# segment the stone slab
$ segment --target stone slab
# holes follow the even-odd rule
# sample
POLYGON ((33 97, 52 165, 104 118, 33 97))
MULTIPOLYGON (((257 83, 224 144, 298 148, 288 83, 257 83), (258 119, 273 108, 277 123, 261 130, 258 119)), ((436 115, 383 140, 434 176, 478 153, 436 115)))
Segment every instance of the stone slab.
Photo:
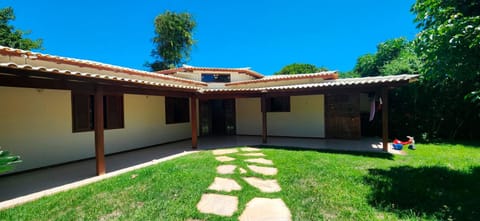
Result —
POLYGON ((229 192, 236 190, 241 190, 242 188, 235 180, 228 178, 215 177, 214 182, 207 188, 210 190, 222 191, 229 192))
POLYGON ((238 219, 241 221, 291 221, 291 215, 290 211, 282 199, 278 198, 274 199, 264 198, 255 198, 248 202, 245 209, 238 219))
POLYGON ((257 173, 264 175, 270 176, 271 175, 276 175, 278 173, 278 169, 276 168, 271 167, 267 167, 251 165, 247 165, 248 168, 254 172, 257 173))
POLYGON ((263 158, 256 158, 252 159, 247 159, 244 161, 251 163, 256 163, 269 165, 273 165, 273 162, 270 160, 263 158))
POLYGON ((265 154, 258 152, 254 153, 248 153, 240 154, 238 155, 247 156, 252 156, 261 157, 266 156, 265 154))
POLYGON ((281 191, 281 188, 278 183, 277 180, 273 179, 264 179, 253 177, 244 177, 243 179, 249 184, 254 187, 258 189, 262 192, 269 193, 277 192, 281 191))
POLYGON ((241 148, 240 147, 241 151, 249 152, 260 151, 262 150, 258 148, 248 147, 243 147, 245 148, 241 148))
POLYGON ((218 174, 233 174, 235 169, 236 169, 236 166, 234 165, 221 165, 217 167, 216 170, 218 174))
POLYGON ((222 155, 234 153, 238 152, 238 150, 236 149, 217 149, 212 151, 214 155, 222 155))
POLYGON ((219 156, 215 158, 217 160, 223 162, 227 162, 235 160, 236 159, 231 157, 225 156, 219 156))
POLYGON ((237 211, 238 205, 238 199, 236 196, 232 196, 219 194, 203 194, 200 201, 197 205, 197 209, 203 213, 213 214, 221 216, 232 216, 235 211, 237 211))

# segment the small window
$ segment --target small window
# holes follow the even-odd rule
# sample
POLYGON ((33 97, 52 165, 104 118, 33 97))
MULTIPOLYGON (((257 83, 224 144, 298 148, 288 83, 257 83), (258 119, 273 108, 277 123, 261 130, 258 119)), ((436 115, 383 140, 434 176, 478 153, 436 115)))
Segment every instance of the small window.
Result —
POLYGON ((104 128, 107 129, 115 129, 124 128, 124 109, 123 96, 121 95, 110 95, 108 96, 104 96, 104 128))
POLYGON ((202 82, 213 82, 211 83, 219 82, 217 83, 231 82, 231 79, 230 74, 202 74, 202 82))
POLYGON ((290 97, 288 96, 284 97, 272 97, 267 99, 266 102, 266 106, 267 112, 290 112, 290 97))
MULTIPOLYGON (((72 92, 72 122, 73 132, 79 132, 90 131, 94 130, 94 95, 92 94, 72 92)), ((107 95, 103 97, 104 111, 104 129, 113 129, 124 128, 124 116, 123 95, 107 95)))
POLYGON ((189 100, 190 99, 186 98, 165 97, 165 106, 166 124, 170 124, 181 123, 189 122, 189 100))

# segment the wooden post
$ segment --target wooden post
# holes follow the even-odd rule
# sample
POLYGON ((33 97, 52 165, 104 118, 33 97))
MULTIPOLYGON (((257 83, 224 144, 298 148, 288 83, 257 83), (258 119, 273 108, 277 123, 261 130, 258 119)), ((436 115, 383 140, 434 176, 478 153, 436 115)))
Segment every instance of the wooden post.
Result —
POLYGON ((192 149, 197 149, 198 144, 197 125, 197 100, 196 96, 191 96, 190 99, 190 106, 191 122, 191 126, 192 144, 192 149))
POLYGON ((266 144, 267 142, 267 117, 266 97, 265 95, 262 95, 261 99, 261 103, 262 121, 262 143, 266 144))
POLYGON ((383 88, 381 97, 383 102, 382 107, 382 137, 383 149, 384 151, 388 151, 388 140, 389 136, 388 131, 388 115, 389 109, 388 92, 388 88, 383 88))
POLYGON ((104 145, 104 122, 103 91, 103 87, 97 86, 95 91, 94 100, 94 129, 95 145, 96 167, 96 171, 97 175, 101 175, 105 174, 105 168, 104 145))

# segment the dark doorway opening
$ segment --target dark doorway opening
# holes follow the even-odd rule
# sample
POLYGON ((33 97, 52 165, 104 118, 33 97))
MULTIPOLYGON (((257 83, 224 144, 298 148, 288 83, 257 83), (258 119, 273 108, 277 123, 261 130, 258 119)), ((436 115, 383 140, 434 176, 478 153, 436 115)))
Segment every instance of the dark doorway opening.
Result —
POLYGON ((200 135, 203 136, 213 135, 217 136, 228 135, 236 135, 235 106, 235 99, 215 99, 213 100, 200 100, 199 108, 200 128, 200 135))

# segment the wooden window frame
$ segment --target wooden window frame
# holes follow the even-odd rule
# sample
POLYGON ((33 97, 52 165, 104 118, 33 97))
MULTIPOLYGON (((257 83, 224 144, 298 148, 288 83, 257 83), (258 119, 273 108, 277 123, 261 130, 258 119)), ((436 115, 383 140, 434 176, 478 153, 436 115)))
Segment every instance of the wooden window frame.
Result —
MULTIPOLYGON (((81 132, 86 132, 94 130, 94 94, 92 93, 84 92, 72 91, 71 95, 72 115, 72 133, 81 132), (87 119, 88 123, 81 122, 81 115, 86 115, 82 117, 87 119), (82 105, 82 99, 84 103, 87 98, 86 107, 81 107, 78 105, 82 105), (80 127, 83 123, 84 125, 80 127)), ((120 129, 124 128, 124 98, 123 94, 108 94, 103 96, 104 114, 104 129, 120 129)))
POLYGON ((291 97, 289 96, 283 96, 281 97, 270 97, 266 99, 266 112, 291 112, 291 101, 290 103, 291 97))
POLYGON ((231 82, 231 74, 227 74, 209 73, 202 73, 201 76, 201 80, 202 82, 211 83, 227 83, 231 82), (212 76, 213 78, 213 80, 212 81, 208 80, 207 82, 206 77, 207 76, 212 76))
POLYGON ((188 98, 174 97, 165 97, 165 123, 167 124, 171 124, 186 123, 190 122, 190 115, 189 100, 188 98))

